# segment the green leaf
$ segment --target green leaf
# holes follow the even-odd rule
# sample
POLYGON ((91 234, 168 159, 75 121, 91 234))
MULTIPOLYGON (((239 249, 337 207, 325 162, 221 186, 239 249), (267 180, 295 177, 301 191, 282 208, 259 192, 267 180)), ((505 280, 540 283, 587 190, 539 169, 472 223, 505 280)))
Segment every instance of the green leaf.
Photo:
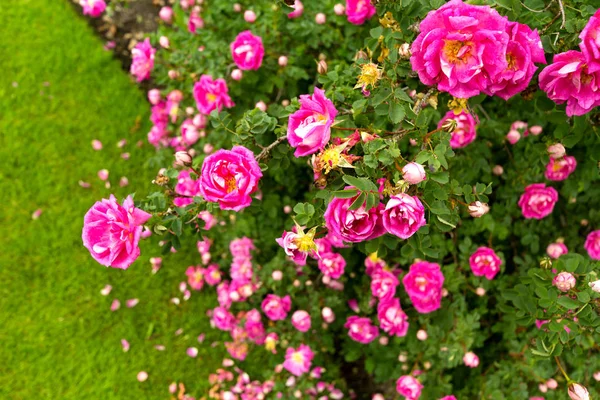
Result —
POLYGON ((349 209, 352 210, 356 210, 362 206, 365 202, 366 198, 366 193, 363 192, 358 196, 350 206, 349 209))
POLYGON ((344 199, 351 198, 355 197, 358 193, 358 189, 345 189, 347 190, 335 191, 333 193, 334 197, 344 199))
POLYGON ((391 102, 389 108, 389 113, 392 123, 397 124, 399 123, 404 119, 405 115, 405 111, 404 106, 398 103, 391 102))
POLYGON ((370 180, 366 178, 360 178, 349 175, 345 175, 341 178, 348 184, 353 186, 361 191, 373 191, 377 192, 378 190, 377 186, 370 180))
POLYGON ((558 297, 557 302, 558 304, 568 309, 575 309, 582 305, 579 301, 578 301, 566 296, 563 296, 559 298, 558 297))

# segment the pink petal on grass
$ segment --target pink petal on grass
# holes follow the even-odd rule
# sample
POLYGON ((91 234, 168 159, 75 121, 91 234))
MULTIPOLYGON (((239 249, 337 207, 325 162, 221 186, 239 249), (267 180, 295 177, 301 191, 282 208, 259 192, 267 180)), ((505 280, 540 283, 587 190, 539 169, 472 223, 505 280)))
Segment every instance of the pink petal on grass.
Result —
POLYGON ((119 182, 119 186, 122 187, 128 186, 129 182, 127 177, 121 177, 119 182))
POLYGON ((205 334, 204 333, 200 334, 197 338, 197 339, 199 343, 203 343, 203 342, 205 339, 205 334))
POLYGON ((32 218, 33 220, 37 220, 41 215, 43 211, 42 209, 36 209, 32 214, 32 218))
POLYGON ((122 153, 121 156, 122 159, 127 160, 130 158, 130 153, 126 152, 127 153, 122 153))
POLYGON ((100 169, 97 174, 100 179, 104 181, 105 181, 108 179, 109 175, 109 171, 106 169, 100 169))
POLYGON ((101 289, 100 294, 101 292, 101 295, 105 296, 109 295, 112 289, 112 286, 110 285, 106 285, 105 287, 101 289))
POLYGON ((196 358, 198 354, 198 349, 195 347, 189 347, 186 352, 189 357, 196 358))
POLYGON ((137 375, 137 379, 139 382, 143 382, 147 380, 148 378, 148 373, 144 371, 140 371, 137 375))
POLYGON ((129 342, 125 339, 121 339, 121 344, 124 352, 128 352, 130 348, 130 346, 129 342))
POLYGON ((163 345, 155 345, 154 348, 159 351, 163 351, 167 348, 163 345))
POLYGON ((110 308, 113 312, 119 309, 120 307, 120 301, 118 299, 114 299, 112 303, 110 308))
POLYGON ((87 182, 85 182, 81 180, 80 179, 78 183, 80 187, 85 188, 90 188, 91 186, 91 184, 87 182))
POLYGON ((134 299, 130 299, 126 301, 126 305, 128 308, 132 308, 136 306, 139 302, 139 299, 135 298, 134 299))
POLYGON ((117 142, 117 147, 122 148, 126 145, 127 141, 126 139, 122 139, 117 142))
POLYGON ((169 385, 169 393, 173 394, 176 393, 177 389, 177 384, 178 383, 174 382, 169 385))
POLYGON ((190 299, 191 298, 191 294, 190 290, 185 290, 183 297, 184 301, 186 301, 190 299))
POLYGON ((93 149, 97 151, 101 150, 103 147, 103 145, 101 141, 97 140, 92 140, 91 144, 93 149))
POLYGON ((179 329, 175 331, 175 335, 178 336, 182 334, 184 330, 181 328, 179 328, 179 329))

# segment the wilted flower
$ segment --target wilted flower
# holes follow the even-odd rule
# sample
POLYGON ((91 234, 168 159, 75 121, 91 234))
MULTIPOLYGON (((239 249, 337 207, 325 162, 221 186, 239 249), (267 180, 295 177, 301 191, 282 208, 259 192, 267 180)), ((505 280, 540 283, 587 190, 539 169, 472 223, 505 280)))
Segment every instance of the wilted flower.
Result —
POLYGON ((468 210, 471 217, 475 218, 479 218, 488 213, 490 209, 487 203, 483 203, 479 201, 476 201, 468 205, 468 210))
POLYGON ((361 71, 358 77, 357 83, 354 88, 360 88, 364 90, 369 87, 374 88, 379 80, 381 79, 383 71, 379 68, 377 64, 371 63, 366 63, 361 65, 361 71))

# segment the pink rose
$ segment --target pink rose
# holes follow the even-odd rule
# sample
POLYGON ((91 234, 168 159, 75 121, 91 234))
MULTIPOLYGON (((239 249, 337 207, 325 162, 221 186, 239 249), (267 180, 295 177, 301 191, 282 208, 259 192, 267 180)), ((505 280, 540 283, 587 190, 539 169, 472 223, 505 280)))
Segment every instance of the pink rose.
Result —
POLYGON ((341 254, 337 253, 320 253, 321 257, 318 261, 318 266, 320 270, 324 275, 333 279, 339 279, 343 274, 345 269, 346 263, 345 259, 341 254))
POLYGON ((424 261, 420 261, 411 265, 409 271, 404 277, 402 282, 407 293, 416 310, 420 313, 429 313, 438 309, 441 307, 442 291, 444 280, 444 276, 438 264, 424 261))
POLYGON ((199 182, 201 195, 208 201, 218 202, 221 209, 238 211, 250 205, 252 201, 251 195, 257 190, 259 181, 262 176, 262 172, 251 151, 242 146, 235 146, 230 150, 219 150, 205 158, 201 170, 201 176, 199 182))
POLYGON ((408 239, 418 231, 423 226, 427 224, 424 215, 425 212, 424 207, 418 197, 409 195, 405 193, 400 193, 396 195, 391 196, 382 214, 382 220, 384 228, 387 232, 403 239, 408 239))
POLYGON ((571 383, 568 387, 568 394, 571 400, 590 400, 590 396, 589 391, 585 387, 578 383, 571 383))
POLYGON ((180 128, 182 140, 188 147, 196 143, 200 137, 197 127, 193 123, 193 119, 187 119, 183 121, 183 122, 180 128))
POLYGON ((370 285, 373 296, 377 298, 381 301, 386 301, 390 299, 395 295, 396 289, 399 283, 398 279, 392 272, 382 269, 378 271, 373 273, 371 277, 371 285, 370 285))
POLYGON ((406 400, 416 400, 420 397, 423 386, 417 379, 412 376, 408 375, 404 375, 399 378, 396 383, 396 387, 397 393, 405 397, 406 400))
POLYGON ((426 17, 420 24, 420 32, 411 47, 412 55, 410 59, 413 70, 417 72, 421 81, 426 85, 432 86, 437 85, 438 90, 447 92, 458 98, 470 98, 487 89, 490 82, 494 82, 500 74, 506 70, 508 66, 506 55, 509 36, 506 32, 507 19, 499 15, 497 11, 487 6, 468 5, 459 0, 452 0, 436 10, 430 11, 426 17))
POLYGON ((537 30, 533 31, 526 25, 516 22, 508 21, 506 27, 506 31, 509 35, 509 39, 506 51, 507 68, 498 75, 491 83, 484 92, 489 95, 496 95, 506 100, 525 89, 529 84, 537 68, 534 63, 539 63, 546 64, 544 50, 537 30))
POLYGON ((235 105, 228 94, 228 88, 224 79, 220 78, 215 80, 209 75, 202 75, 199 81, 194 84, 193 93, 196 104, 199 111, 204 114, 209 114, 215 109, 220 112, 223 107, 230 108, 235 105))
POLYGON ((291 146, 297 149, 294 154, 297 157, 309 155, 323 149, 330 139, 331 127, 338 112, 332 102, 325 97, 325 93, 322 89, 314 88, 314 95, 301 95, 299 100, 300 104, 300 109, 289 116, 288 125, 287 138, 291 146))
POLYGON ((440 128, 449 120, 454 120, 456 124, 455 130, 451 133, 450 148, 463 148, 475 140, 476 136, 476 129, 477 121, 471 114, 464 111, 457 115, 451 110, 438 122, 438 128, 440 128))
POLYGON ((130 73, 136 77, 138 82, 140 82, 149 79, 151 73, 154 67, 154 59, 156 51, 150 44, 150 40, 147 38, 142 42, 137 44, 132 51, 132 61, 130 69, 130 73))
POLYGON ((314 357, 314 353, 312 351, 309 346, 302 344, 296 349, 292 348, 293 347, 288 347, 286 351, 285 360, 283 366, 287 371, 296 376, 300 376, 305 373, 309 372, 314 357))
POLYGON ((103 199, 92 206, 85 215, 82 236, 83 243, 94 259, 102 265, 126 270, 141 254, 138 245, 143 229, 142 225, 149 219, 151 215, 135 207, 133 200, 130 195, 125 199, 122 205, 118 204, 114 196, 110 195, 109 199, 103 199))
POLYGON ((188 283, 192 289, 197 290, 202 290, 204 283, 204 269, 201 267, 197 267, 189 266, 185 273, 188 279, 188 283))
POLYGON ((238 34, 234 41, 230 44, 231 53, 235 64, 242 70, 256 70, 260 68, 264 55, 264 49, 261 37, 253 35, 251 31, 247 30, 238 34))
POLYGON ((566 156, 560 159, 553 159, 552 157, 546 167, 545 175, 546 179, 553 181, 562 181, 568 178, 569 175, 575 171, 577 164, 575 157, 571 156, 566 156))
POLYGON ((585 249, 588 253, 591 258, 595 260, 600 260, 600 230, 596 230, 589 233, 586 239, 584 246, 585 249))
POLYGON ((377 309, 379 324, 383 331, 390 335, 402 337, 406 335, 409 327, 408 318, 402 309, 398 298, 394 298, 387 301, 380 302, 377 309))
POLYGON ((488 280, 492 280, 499 271, 502 262, 493 249, 481 246, 469 257, 469 263, 473 273, 476 276, 485 276, 488 280))
POLYGON ((475 353, 471 352, 466 352, 463 358, 463 360, 464 364, 468 367, 472 368, 476 368, 479 364, 479 358, 475 353))
POLYGON ((381 236, 386 232, 381 221, 381 212, 383 208, 381 204, 377 207, 371 208, 368 212, 365 208, 365 204, 355 210, 348 209, 356 198, 345 199, 337 198, 333 198, 329 204, 324 215, 326 225, 330 232, 339 237, 344 241, 356 243, 372 239, 381 236))
POLYGON ((173 203, 178 207, 184 207, 188 205, 193 203, 193 199, 189 197, 200 196, 199 182, 191 179, 189 170, 183 170, 179 172, 177 179, 177 183, 175 187, 175 193, 187 197, 175 197, 173 203))
POLYGON ((553 243, 549 244, 546 250, 548 256, 554 259, 558 258, 562 255, 568 253, 568 249, 564 243, 560 243, 556 242, 558 243, 553 243))
POLYGON ((593 16, 590 19, 582 31, 579 37, 581 40, 580 47, 588 66, 588 72, 592 73, 600 70, 600 10, 597 10, 593 16))
POLYGON ((204 22, 200 15, 199 11, 195 9, 190 13, 190 16, 188 22, 188 31, 193 34, 197 34, 198 30, 203 28, 204 26, 204 22))
POLYGON ((525 191, 519 200, 518 205, 521 207, 523 215, 526 219, 541 219, 552 213, 555 204, 558 200, 558 193, 553 187, 547 187, 544 183, 532 184, 526 187, 525 191))
POLYGON ((220 306, 212 310, 212 322, 216 328, 225 331, 231 331, 236 323, 236 318, 224 307, 220 306))
POLYGON ((292 232, 284 231, 281 238, 277 238, 276 241, 284 250, 286 255, 298 266, 302 266, 306 265, 306 260, 309 252, 300 251, 297 244, 297 240, 299 237, 298 233, 292 232))
POLYGON ((414 162, 406 164, 402 169, 403 179, 410 184, 417 184, 425 180, 426 176, 425 171, 422 165, 414 162))
POLYGON ((217 264, 210 264, 206 269, 204 273, 204 278, 207 284, 211 286, 215 286, 221 282, 221 273, 217 264))
POLYGON ((234 258, 251 258, 251 251, 256 250, 252 240, 246 237, 235 239, 230 242, 229 248, 230 252, 234 258))
POLYGON ((302 332, 306 332, 310 329, 311 325, 311 320, 310 316, 307 311, 302 310, 298 310, 292 314, 291 320, 292 324, 298 331, 302 332))
POLYGON ((355 25, 362 25, 376 13, 376 8, 371 2, 371 0, 346 0, 346 6, 345 11, 349 22, 355 25))
POLYGON ((291 300, 289 294, 282 298, 274 294, 270 294, 266 296, 261 305, 261 307, 266 316, 273 321, 284 320, 291 308, 291 300))
POLYGON ((344 327, 348 329, 348 333, 350 338, 355 341, 360 343, 367 344, 371 342, 376 339, 379 335, 379 330, 377 326, 373 325, 370 319, 365 317, 362 318, 357 316, 351 316, 347 318, 344 327))
POLYGON ((83 9, 83 14, 95 18, 100 16, 104 12, 106 8, 106 4, 104 0, 79 0, 80 7, 81 5, 83 9))
POLYGON ((552 100, 558 104, 567 103, 566 112, 568 116, 578 115, 582 115, 588 112, 593 108, 600 104, 600 71, 591 72, 583 54, 577 51, 571 50, 566 52, 554 55, 553 63, 542 70, 539 76, 539 86, 547 95, 552 100))
POLYGON ((299 0, 295 0, 293 6, 290 6, 295 10, 287 14, 288 18, 290 19, 294 19, 299 17, 303 14, 304 8, 303 3, 299 0))
POLYGON ((556 275, 553 279, 552 284, 556 287, 563 292, 567 292, 576 286, 576 280, 574 276, 569 272, 563 271, 556 275))

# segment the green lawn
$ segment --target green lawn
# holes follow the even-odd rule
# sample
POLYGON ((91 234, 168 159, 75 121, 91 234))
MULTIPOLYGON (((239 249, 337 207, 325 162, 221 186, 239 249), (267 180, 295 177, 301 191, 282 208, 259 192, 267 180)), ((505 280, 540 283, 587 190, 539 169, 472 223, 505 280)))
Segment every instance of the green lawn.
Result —
POLYGON ((95 263, 83 247, 80 238, 83 214, 97 200, 114 192, 120 199, 130 192, 147 193, 154 172, 143 165, 153 151, 146 142, 148 108, 143 95, 107 51, 102 50, 103 44, 66 0, 1 0, 0 5, 0 185, 2 239, 0 252, 0 399, 168 399, 168 384, 173 380, 184 381, 193 395, 203 394, 207 388, 207 376, 220 361, 221 350, 208 354, 212 337, 205 314, 207 300, 197 293, 178 307, 168 301, 179 294, 178 286, 188 265, 200 262, 197 253, 193 248, 168 258, 157 275, 151 275, 148 258, 160 254, 156 244, 146 243, 142 248, 142 257, 127 271, 108 269, 95 263), (106 190, 95 174, 102 168, 109 169, 113 188, 106 190), (190 346, 200 347, 200 355, 195 360, 186 356, 185 349, 190 346), (93 138, 104 142, 103 151, 94 152, 89 144, 93 138), (106 283, 115 287, 109 297, 100 296, 100 290, 106 283), (144 383, 137 382, 136 375, 141 369, 147 371, 150 378, 144 383), (138 306, 130 309, 123 305, 128 298, 140 298, 138 306), (130 187, 120 189, 117 182, 121 176, 129 177, 130 187), (121 300, 121 309, 114 313, 109 310, 113 298, 121 300), (119 343, 123 337, 131 343, 131 350, 124 354, 119 343), (210 335, 202 347, 195 338, 204 331, 210 335), (83 189, 78 184, 79 179, 92 183, 92 189, 83 189), (44 211, 35 222, 30 216, 38 207, 44 211), (129 142, 122 151, 115 144, 124 137, 129 142), (127 162, 119 155, 125 150, 132 154, 127 162), (132 131, 137 117, 143 122, 141 128, 132 131), (156 344, 166 345, 166 352, 154 350, 156 344), (145 141, 140 150, 134 144, 139 140, 145 141), (185 330, 181 336, 174 336, 178 328, 185 330))

